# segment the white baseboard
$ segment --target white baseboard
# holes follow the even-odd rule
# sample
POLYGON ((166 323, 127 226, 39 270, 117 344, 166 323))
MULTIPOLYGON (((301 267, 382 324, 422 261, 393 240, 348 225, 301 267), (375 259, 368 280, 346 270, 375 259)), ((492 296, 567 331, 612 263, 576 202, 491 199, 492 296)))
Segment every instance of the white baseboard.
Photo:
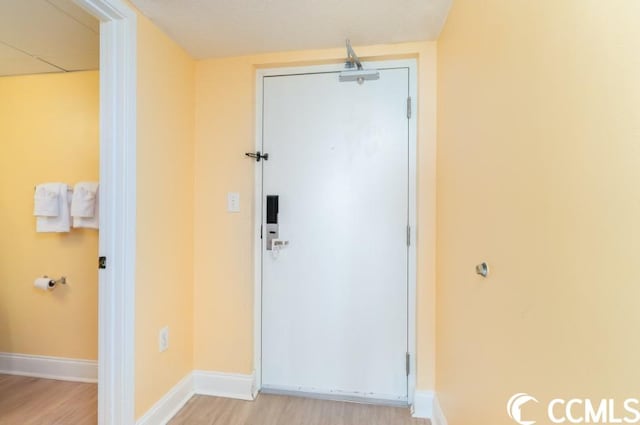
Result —
POLYGON ((204 371, 196 370, 186 376, 177 384, 148 411, 141 418, 136 421, 136 425, 166 425, 189 400, 195 394, 247 400, 254 400, 256 393, 254 375, 246 375, 204 371))
MULTIPOLYGON (((195 370, 184 378, 175 386, 142 417, 137 421, 135 425, 165 425, 186 403, 194 394, 246 400, 254 400, 256 395, 255 374, 245 375, 195 370)), ((411 407, 413 417, 420 418, 427 418, 431 420, 432 425, 448 425, 437 398, 436 394, 432 391, 416 391, 414 398, 414 403, 411 407)))
POLYGON ((193 374, 189 373, 164 396, 157 402, 152 407, 146 414, 136 421, 136 425, 166 425, 191 398, 194 394, 193 374))
POLYGON ((98 365, 97 361, 44 356, 31 355, 7 353, 0 353, 0 373, 14 375, 69 381, 95 383, 98 378, 98 365))
POLYGON ((431 419, 433 416, 433 410, 435 395, 434 391, 416 391, 414 397, 414 402, 412 406, 411 405, 412 416, 418 418, 426 418, 431 419))
POLYGON ((434 397, 433 408, 433 415, 431 419, 432 425, 448 425, 448 423, 445 417, 440 405, 437 397, 434 397))
POLYGON ((436 394, 432 391, 416 391, 414 398, 414 403, 412 406, 412 416, 418 418, 427 418, 431 420, 432 425, 448 425, 447 421, 441 408, 436 394))
POLYGON ((256 392, 254 375, 235 374, 195 370, 193 373, 195 394, 214 396, 246 400, 254 400, 256 392))

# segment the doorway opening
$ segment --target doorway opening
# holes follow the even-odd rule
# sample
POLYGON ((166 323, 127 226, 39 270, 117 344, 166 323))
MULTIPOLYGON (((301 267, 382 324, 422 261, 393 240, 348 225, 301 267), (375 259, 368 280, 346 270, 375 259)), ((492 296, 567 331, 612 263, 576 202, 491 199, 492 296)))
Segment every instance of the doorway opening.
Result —
MULTIPOLYGON (((10 21, 3 26, 3 37, 12 37, 18 33, 20 24, 14 15, 26 7, 25 16, 51 17, 63 22, 63 32, 70 42, 62 44, 63 55, 53 54, 56 37, 44 38, 39 46, 33 31, 52 30, 51 25, 40 22, 42 29, 28 24, 24 28, 34 28, 20 47, 3 39, 2 49, 13 51, 10 66, 27 65, 27 74, 92 69, 81 54, 77 55, 76 48, 95 41, 99 46, 100 75, 65 74, 71 79, 90 80, 87 84, 93 85, 95 106, 79 107, 74 120, 63 120, 70 133, 87 133, 79 136, 91 140, 83 115, 89 109, 95 110, 93 139, 95 151, 90 152, 94 175, 88 172, 77 178, 64 173, 75 166, 73 160, 84 147, 80 144, 63 153, 63 158, 44 165, 43 169, 57 170, 60 174, 36 177, 30 180, 28 198, 34 198, 33 186, 43 180, 60 180, 72 184, 80 180, 100 181, 98 217, 100 236, 79 230, 66 239, 74 249, 80 242, 93 240, 98 246, 85 252, 91 258, 74 258, 79 264, 57 262, 41 265, 31 264, 26 272, 30 275, 51 275, 50 283, 56 288, 46 295, 64 308, 71 297, 79 295, 80 289, 92 288, 98 304, 92 321, 99 329, 94 335, 98 362, 69 361, 54 353, 55 358, 33 356, 10 358, 10 368, 15 368, 16 362, 24 371, 35 370, 34 374, 63 378, 83 379, 93 382, 98 374, 98 409, 97 422, 102 425, 122 424, 129 425, 135 422, 134 414, 133 343, 135 239, 135 125, 136 80, 135 75, 136 15, 122 0, 30 0, 25 2, 6 3, 14 11, 2 14, 10 21), (79 266, 83 274, 63 269, 79 266)), ((56 103, 54 98, 36 90, 29 95, 43 97, 44 101, 55 102, 43 111, 51 113, 57 110, 74 109, 63 100, 56 103)), ((53 134, 63 121, 55 120, 51 124, 42 126, 42 141, 54 143, 53 134)), ((77 330, 86 328, 83 317, 74 310, 77 330)), ((66 346, 74 343, 52 337, 53 345, 66 346)), ((54 319, 44 322, 36 320, 32 325, 43 329, 54 319)), ((61 95, 68 96, 70 102, 79 100, 69 90, 61 95)), ((16 189, 28 179, 21 179, 10 182, 16 189)), ((20 279, 21 285, 33 290, 31 282, 20 279)), ((33 209, 21 207, 22 215, 31 215, 33 209)), ((7 365, 6 358, 0 358, 0 369, 7 365)), ((30 199, 19 204, 34 207, 30 199)), ((34 308, 34 304, 25 302, 24 309, 34 308)), ((78 352, 77 357, 85 357, 77 348, 67 347, 78 352)), ((42 124, 36 118, 31 126, 42 124)), ((85 355, 95 359, 96 352, 85 355)))
POLYGON ((0 7, 0 196, 0 253, 0 360, 0 423, 23 423, 66 420, 70 422, 92 424, 97 422, 98 340, 98 271, 96 265, 99 241, 99 50, 100 46, 99 21, 69 0, 50 1, 26 0, 21 2, 4 2, 0 7))

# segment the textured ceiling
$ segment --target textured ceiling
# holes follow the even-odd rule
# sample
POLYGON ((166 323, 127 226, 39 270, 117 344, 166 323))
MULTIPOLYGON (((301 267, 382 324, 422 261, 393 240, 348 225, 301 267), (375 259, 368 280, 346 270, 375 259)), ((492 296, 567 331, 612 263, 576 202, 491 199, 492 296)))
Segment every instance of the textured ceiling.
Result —
POLYGON ((277 51, 336 47, 344 45, 345 38, 350 38, 354 45, 361 45, 426 40, 435 40, 438 36, 446 18, 452 0, 131 0, 139 9, 197 59, 277 51))
POLYGON ((95 69, 99 68, 99 22, 81 9, 70 0, 0 0, 0 76, 95 69))

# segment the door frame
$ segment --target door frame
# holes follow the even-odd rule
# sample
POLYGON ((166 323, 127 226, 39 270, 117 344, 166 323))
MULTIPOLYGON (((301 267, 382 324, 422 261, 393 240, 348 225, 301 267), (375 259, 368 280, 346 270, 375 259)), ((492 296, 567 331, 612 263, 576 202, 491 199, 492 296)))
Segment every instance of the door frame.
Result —
POLYGON ((98 322, 99 326, 98 357, 98 425, 135 425, 135 264, 136 242, 136 79, 137 13, 121 0, 73 0, 81 7, 100 21, 100 177, 101 187, 99 255, 107 258, 106 268, 99 270, 98 322))
MULTIPOLYGON (((416 58, 402 60, 374 60, 363 62, 363 67, 380 69, 407 68, 409 73, 409 95, 411 99, 411 116, 408 120, 409 140, 408 183, 409 187, 408 212, 408 219, 411 230, 408 254, 408 352, 410 356, 410 370, 407 380, 407 396, 409 405, 413 405, 416 387, 416 318, 417 296, 417 237, 418 233, 417 212, 417 167, 418 161, 417 150, 418 112, 418 67, 416 58)), ((254 193, 254 375, 255 382, 254 395, 262 388, 261 376, 262 366, 261 352, 262 348, 262 243, 261 236, 262 214, 263 168, 261 163, 255 172, 254 193)), ((263 121, 263 87, 265 77, 328 72, 338 72, 344 70, 344 63, 261 69, 256 70, 256 86, 255 147, 256 151, 262 151, 263 121)))

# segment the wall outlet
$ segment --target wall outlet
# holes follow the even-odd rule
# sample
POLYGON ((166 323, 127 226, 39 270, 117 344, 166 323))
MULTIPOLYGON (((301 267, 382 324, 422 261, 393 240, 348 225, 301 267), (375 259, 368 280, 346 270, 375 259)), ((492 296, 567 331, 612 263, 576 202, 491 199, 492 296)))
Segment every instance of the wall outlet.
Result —
POLYGON ((169 346, 169 328, 170 327, 166 326, 160 330, 159 335, 158 341, 159 347, 159 352, 163 352, 168 350, 169 346))
POLYGON ((228 212, 240 212, 240 194, 237 192, 228 192, 227 197, 227 208, 228 212))

